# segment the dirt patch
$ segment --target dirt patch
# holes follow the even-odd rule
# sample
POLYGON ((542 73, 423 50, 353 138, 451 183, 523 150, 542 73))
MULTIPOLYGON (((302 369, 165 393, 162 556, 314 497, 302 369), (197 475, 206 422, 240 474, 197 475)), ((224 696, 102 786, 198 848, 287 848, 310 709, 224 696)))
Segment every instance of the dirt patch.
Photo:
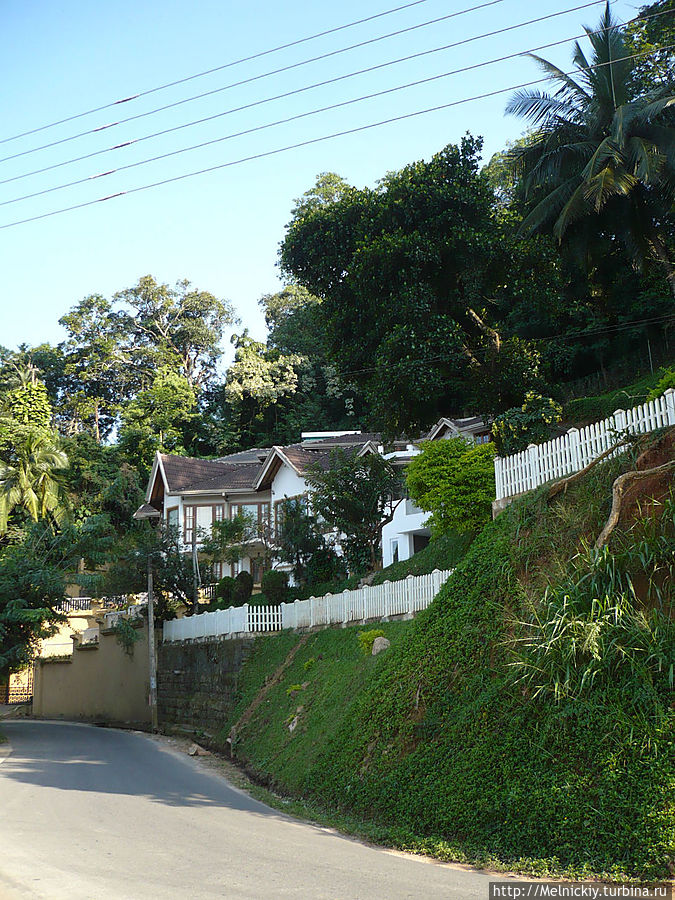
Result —
MULTIPOLYGON (((620 520, 622 524, 630 524, 639 519, 659 517, 662 511, 662 503, 672 492, 675 482, 675 470, 669 469, 637 481, 627 489, 624 495, 620 520)), ((643 451, 637 459, 635 467, 637 471, 644 471, 664 465, 675 458, 675 429, 671 429, 654 443, 643 451)))

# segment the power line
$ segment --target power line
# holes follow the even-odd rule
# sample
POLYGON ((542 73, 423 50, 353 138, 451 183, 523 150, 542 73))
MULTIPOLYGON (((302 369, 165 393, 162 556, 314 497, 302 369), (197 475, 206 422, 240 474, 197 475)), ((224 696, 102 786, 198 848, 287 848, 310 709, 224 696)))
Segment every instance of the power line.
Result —
MULTIPOLYGON (((541 338, 534 338, 528 339, 535 343, 552 340, 563 340, 598 336, 604 334, 614 334, 618 332, 635 330, 646 325, 666 324, 671 321, 675 323, 675 314, 667 314, 649 319, 641 319, 615 325, 579 332, 563 332, 541 338)), ((340 378, 348 378, 356 375, 369 374, 391 369, 398 368, 403 364, 407 365, 417 363, 424 364, 447 361, 448 357, 447 354, 422 358, 405 358, 399 363, 385 363, 374 366, 351 370, 344 372, 338 371, 340 378)))
MULTIPOLYGON (((588 31, 561 40, 541 45, 493 59, 458 68, 450 71, 329 105, 249 128, 187 147, 172 151, 102 172, 1 202, 0 206, 8 205, 115 174, 208 146, 329 111, 431 82, 516 58, 523 55, 546 49, 588 36, 588 31)), ((187 125, 176 126, 128 143, 135 143, 184 128, 189 126, 221 117, 238 110, 230 110, 187 125)), ((337 81, 350 77, 345 74, 329 81, 337 81)), ((607 29, 599 29, 589 34, 597 34, 607 29)), ((371 68, 380 68, 392 63, 386 63, 371 68)), ((91 155, 98 155, 109 151, 103 150, 91 155)), ((303 88, 289 93, 294 94, 308 88, 303 88)), ((271 99, 279 99, 288 95, 283 94, 271 99)), ((257 104, 250 104, 243 108, 248 108, 257 104)), ((456 46, 452 44, 440 49, 456 46)), ((262 99, 258 104, 268 102, 262 99)), ((15 179, 7 179, 4 183, 15 179)), ((437 52, 433 50, 424 53, 437 52)))
MULTIPOLYGON (((487 2, 392 32, 294 63, 211 90, 158 108, 84 131, 77 134, 2 158, 0 162, 8 161, 65 143, 114 127, 161 112, 198 99, 258 81, 276 75, 356 49, 454 18, 458 16, 500 3, 505 0, 487 0, 487 2)), ((579 9, 602 2, 604 0, 592 0, 579 9)))
POLYGON ((294 47, 392 14, 425 3, 429 0, 413 0, 413 1, 355 21, 310 35, 230 62, 225 64, 202 71, 186 77, 145 90, 124 98, 109 102, 99 106, 61 119, 0 140, 0 144, 5 143, 67 123, 90 115, 164 90, 208 75, 294 47))
MULTIPOLYGON (((0 230, 39 220, 90 206, 122 196, 131 195, 157 187, 253 161, 336 138, 359 133, 389 124, 414 118, 505 93, 549 81, 548 76, 455 101, 392 117, 376 122, 340 131, 251 155, 191 172, 182 174, 85 202, 1 225, 0 230)), ((594 65, 592 69, 597 69, 630 59, 634 59, 652 55, 657 52, 675 48, 675 44, 655 48, 594 65)), ((570 76, 576 74, 576 69, 563 74, 570 76)))

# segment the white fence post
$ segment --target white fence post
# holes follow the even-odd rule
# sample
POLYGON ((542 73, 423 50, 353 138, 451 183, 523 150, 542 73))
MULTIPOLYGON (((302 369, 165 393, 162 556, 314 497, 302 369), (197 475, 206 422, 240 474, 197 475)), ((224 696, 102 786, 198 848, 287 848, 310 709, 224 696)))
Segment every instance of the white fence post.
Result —
POLYGON ((675 425, 675 390, 668 388, 663 395, 663 399, 665 403, 666 415, 666 420, 669 425, 675 425))
POLYGON ((626 429, 627 425, 627 414, 625 410, 621 409, 615 410, 613 415, 614 421, 614 428, 616 432, 621 433, 626 429))
POLYGON ((310 605, 310 627, 314 626, 315 619, 314 606, 314 601, 315 599, 312 595, 309 599, 310 605))
POLYGON ((540 484, 539 469, 539 450, 538 446, 534 444, 530 444, 527 448, 528 460, 529 482, 530 489, 536 488, 540 484))

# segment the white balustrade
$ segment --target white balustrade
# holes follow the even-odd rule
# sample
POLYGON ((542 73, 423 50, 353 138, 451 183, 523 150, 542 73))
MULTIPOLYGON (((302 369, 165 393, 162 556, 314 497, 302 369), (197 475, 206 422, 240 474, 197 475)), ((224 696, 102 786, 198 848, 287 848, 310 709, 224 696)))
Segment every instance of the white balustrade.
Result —
POLYGON ((669 388, 661 397, 628 410, 616 410, 612 416, 602 421, 593 423, 581 429, 572 428, 566 434, 541 444, 531 445, 524 451, 504 457, 495 457, 496 500, 515 496, 533 489, 542 484, 565 476, 582 469, 618 442, 623 433, 638 434, 675 424, 675 391, 669 388))

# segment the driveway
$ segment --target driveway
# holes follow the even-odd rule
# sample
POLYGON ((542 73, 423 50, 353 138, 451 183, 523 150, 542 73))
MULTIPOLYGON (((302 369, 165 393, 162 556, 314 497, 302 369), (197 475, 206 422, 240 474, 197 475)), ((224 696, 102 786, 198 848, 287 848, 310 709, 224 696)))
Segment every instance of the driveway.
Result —
POLYGON ((11 752, 0 765, 0 898, 44 898, 48 900, 130 900, 223 898, 227 900, 293 898, 308 900, 418 900, 487 898, 490 875, 370 847, 322 828, 291 819, 242 793, 221 777, 204 770, 193 759, 176 753, 143 735, 68 723, 5 719, 1 726, 11 744, 11 752))

